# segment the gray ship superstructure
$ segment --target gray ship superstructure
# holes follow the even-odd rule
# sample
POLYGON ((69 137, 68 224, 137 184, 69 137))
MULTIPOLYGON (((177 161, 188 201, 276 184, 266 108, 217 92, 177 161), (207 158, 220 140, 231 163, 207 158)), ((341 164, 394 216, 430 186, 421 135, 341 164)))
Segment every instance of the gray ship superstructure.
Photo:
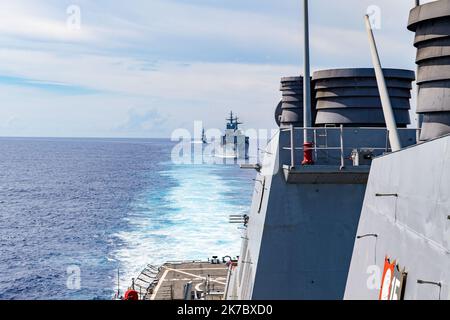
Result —
MULTIPOLYGON (((314 127, 309 128, 297 127, 295 123, 281 122, 280 132, 272 140, 268 146, 262 168, 258 174, 251 210, 238 266, 230 276, 228 299, 343 299, 344 292, 360 215, 372 159, 391 150, 387 141, 388 131, 383 125, 381 102, 376 93, 376 83, 373 69, 336 69, 316 72, 313 77, 313 86, 316 90, 315 100, 317 114, 314 127), (312 150, 304 150, 303 130, 308 130, 313 145, 312 150), (312 152, 314 161, 313 165, 302 165, 305 151, 312 152)), ((414 79, 414 72, 405 70, 385 69, 399 124, 401 140, 404 146, 416 144, 416 131, 405 128, 409 121, 409 102, 411 83, 414 79)), ((299 104, 296 114, 303 114, 299 104)))
POLYGON ((408 26, 409 30, 415 32, 414 46, 417 48, 417 53, 416 62, 418 66, 417 76, 418 92, 418 98, 417 111, 423 118, 421 140, 426 141, 450 133, 450 16, 450 2, 446 0, 441 0, 418 6, 411 11, 408 26))
MULTIPOLYGON (((314 120, 311 128, 303 126, 301 92, 286 90, 299 97, 297 107, 284 107, 286 91, 275 115, 280 131, 269 144, 258 176, 238 266, 230 270, 226 299, 449 299, 450 263, 450 129, 449 125, 450 103, 449 85, 450 73, 450 1, 442 0, 412 9, 409 29, 416 32, 419 95, 418 113, 423 115, 423 130, 408 129, 411 91, 414 72, 391 69, 376 69, 383 77, 375 76, 374 69, 342 69, 318 71, 312 77, 314 96, 310 112, 314 120), (386 128, 387 106, 394 117, 394 128, 386 128), (390 147, 393 132, 397 137, 400 148, 390 147), (388 97, 379 95, 386 90, 388 97)), ((373 45, 374 66, 380 63, 373 45)), ((294 88, 301 88, 302 78, 298 78, 294 88)), ((283 77, 282 88, 286 86, 283 77)))
POLYGON ((417 48, 418 80, 419 93, 417 111, 424 115, 421 136, 421 143, 397 152, 377 158, 373 162, 358 229, 345 294, 345 299, 380 299, 384 300, 423 299, 431 300, 450 299, 450 100, 450 0, 442 0, 416 7, 411 11, 408 29, 416 32, 415 44, 417 48))
MULTIPOLYGON (((416 299, 450 299, 450 4, 450 0, 441 0, 415 7, 411 12, 408 28, 416 33, 418 102, 419 128, 411 128, 410 103, 412 84, 417 78, 413 70, 382 69, 368 16, 366 21, 374 68, 361 68, 321 70, 309 75, 307 0, 305 0, 305 75, 281 78, 281 100, 275 111, 275 120, 280 129, 267 145, 262 163, 242 167, 258 170, 250 213, 244 217, 232 218, 244 226, 239 260, 228 259, 226 279, 214 279, 223 285, 223 298, 230 300, 280 300, 378 299, 387 300, 416 299)), ((237 119, 231 116, 228 131, 237 131, 237 119)), ((160 279, 151 289, 155 297, 162 284, 160 279)), ((161 269, 159 279, 168 272, 161 269)), ((185 290, 190 297, 190 287, 188 283, 185 290)))

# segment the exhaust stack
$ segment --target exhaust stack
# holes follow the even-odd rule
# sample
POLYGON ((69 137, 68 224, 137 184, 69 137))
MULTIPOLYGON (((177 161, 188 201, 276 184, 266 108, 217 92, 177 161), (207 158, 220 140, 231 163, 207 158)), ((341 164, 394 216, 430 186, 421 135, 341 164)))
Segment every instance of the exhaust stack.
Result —
POLYGON ((416 34, 414 44, 417 49, 416 63, 418 66, 417 80, 418 90, 417 113, 423 117, 422 130, 420 140, 425 141, 431 140, 445 135, 450 134, 450 0, 441 0, 417 6, 411 10, 409 18, 408 29, 416 34))

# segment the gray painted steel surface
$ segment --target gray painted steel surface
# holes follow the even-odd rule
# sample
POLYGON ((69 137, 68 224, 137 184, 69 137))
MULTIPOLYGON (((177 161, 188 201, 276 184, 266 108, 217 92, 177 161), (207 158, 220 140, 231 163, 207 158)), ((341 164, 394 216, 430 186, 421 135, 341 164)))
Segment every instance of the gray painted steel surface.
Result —
POLYGON ((420 44, 417 51, 416 63, 422 62, 428 59, 431 59, 450 56, 450 37, 447 37, 440 39, 425 42, 420 44))
POLYGON ((281 79, 281 83, 280 90, 282 93, 282 103, 281 108, 280 127, 284 128, 289 127, 292 125, 297 126, 303 126, 303 77, 286 77, 281 79))
MULTIPOLYGON (((373 126, 384 126, 385 123, 379 91, 374 70, 369 68, 361 68, 357 69, 342 69, 324 70, 315 72, 313 76, 315 91, 316 102, 315 107, 317 114, 315 123, 317 126, 330 125, 373 126)), ((409 109, 410 111, 411 84, 415 77, 414 72, 408 70, 394 69, 382 69, 386 76, 386 82, 390 96, 391 103, 394 110, 394 115, 396 122, 399 127, 406 127, 410 122, 409 109)))
MULTIPOLYGON (((378 86, 375 78, 366 78, 356 77, 354 78, 342 78, 337 80, 333 79, 321 79, 321 81, 315 83, 315 87, 317 90, 322 89, 336 88, 357 87, 370 87, 374 88, 378 86)), ((386 81, 388 88, 403 88, 411 90, 412 89, 412 85, 411 81, 399 80, 401 79, 387 78, 386 81)))
MULTIPOLYGON (((371 78, 375 79, 375 74, 374 69, 370 68, 350 68, 348 69, 335 69, 316 71, 313 76, 313 80, 317 81, 318 80, 334 78, 357 78, 362 77, 371 78)), ((408 81, 415 78, 414 72, 409 70, 397 69, 384 68, 383 71, 386 78, 404 79, 408 81)))
POLYGON ((448 37, 448 30, 449 26, 448 22, 442 21, 436 21, 435 23, 431 24, 426 23, 418 29, 417 27, 416 35, 414 40, 414 44, 416 47, 420 47, 420 45, 425 43, 429 41, 443 39, 448 37))
MULTIPOLYGON (((375 106, 377 84, 373 69, 338 69, 316 72, 313 77, 318 109, 316 124, 344 124, 350 128, 335 130, 324 128, 315 129, 322 140, 315 145, 335 146, 342 139, 345 143, 344 169, 337 165, 340 151, 334 149, 325 155, 318 152, 315 166, 301 167, 303 134, 294 134, 295 151, 289 148, 291 137, 289 131, 281 130, 268 144, 261 170, 257 175, 248 225, 244 233, 238 267, 230 271, 227 299, 378 299, 380 288, 368 288, 373 282, 368 267, 382 268, 386 256, 396 260, 408 273, 404 297, 408 299, 425 299, 450 298, 450 219, 450 135, 417 145, 414 131, 399 130, 401 144, 407 148, 395 153, 383 155, 387 132, 358 128, 358 124, 371 126, 384 124, 383 111, 375 106), (373 154, 380 157, 371 164, 342 171, 353 164, 348 152, 355 148, 359 150, 373 148, 373 154), (418 280, 440 283, 441 287, 422 283, 418 280), (296 161, 291 164, 291 154, 296 161), (365 237, 372 233, 377 237, 365 237), (366 185, 369 168, 370 176, 366 185)), ((416 8, 411 12, 409 30, 417 31, 418 63, 423 64, 420 75, 425 82, 420 84, 419 97, 419 111, 425 114, 424 133, 446 129, 448 87, 447 78, 438 82, 430 82, 431 77, 445 73, 448 38, 448 18, 450 14, 450 0, 416 8), (429 74, 441 61, 445 67, 436 74, 429 74), (433 21, 437 16, 446 18, 433 21)), ((385 73, 387 86, 392 99, 403 103, 394 102, 394 113, 399 126, 409 124, 409 100, 414 73, 406 70, 386 69, 385 73), (408 108, 404 107, 403 101, 408 101, 408 108)), ((276 114, 291 112, 300 100, 297 96, 302 87, 295 79, 285 79, 281 87, 284 99, 276 114)))
POLYGON ((419 28, 421 23, 439 18, 446 17, 450 17, 450 0, 438 0, 440 1, 435 1, 419 6, 413 8, 410 13, 408 24, 408 29, 411 31, 415 31, 419 28))
POLYGON ((450 299, 450 222, 448 218, 450 211, 450 136, 445 136, 377 159, 373 161, 357 235, 377 234, 377 238, 371 237, 356 239, 345 295, 345 299, 378 299, 380 278, 374 278, 383 267, 385 257, 395 260, 408 273, 405 289, 405 299, 440 299, 450 299), (418 280, 430 281, 443 284, 441 288, 435 285, 418 284, 418 280), (398 196, 379 196, 383 194, 395 194, 398 196))
MULTIPOLYGON (((331 123, 336 122, 342 124, 349 125, 362 123, 371 124, 370 126, 385 126, 384 115, 382 110, 376 109, 361 109, 354 110, 356 109, 323 110, 317 114, 316 123, 331 123)), ((401 127, 402 125, 405 126, 410 122, 410 115, 408 110, 394 110, 394 115, 396 119, 397 124, 401 127)))
MULTIPOLYGON (((316 90, 316 98, 322 98, 345 97, 379 97, 379 93, 378 89, 374 87, 360 87, 356 89, 354 88, 329 88, 325 90, 316 90)), ((393 97, 407 98, 407 99, 411 98, 411 93, 409 89, 404 90, 399 88, 390 88, 389 91, 390 96, 393 97)))
MULTIPOLYGON (((286 171, 286 166, 290 161, 290 151, 284 148, 289 145, 290 133, 283 130, 273 138, 267 147, 261 171, 257 176, 248 226, 243 238, 238 268, 231 273, 228 299, 343 299, 347 276, 365 191, 368 167, 349 168, 348 172, 342 173, 338 166, 329 163, 336 163, 335 155, 317 158, 318 164, 304 169, 300 168, 286 171)), ((372 146, 382 148, 386 145, 386 130, 355 129, 345 130, 346 154, 350 154, 353 146, 366 147, 372 146)), ((318 128, 321 137, 325 130, 330 130, 326 138, 331 146, 339 143, 339 130, 318 128)), ((401 131, 402 144, 407 145, 415 144, 414 133, 401 131)), ((298 147, 303 144, 302 129, 295 136, 295 142, 298 147)), ((302 150, 297 150, 295 157, 300 164, 302 157, 302 150)), ((346 157, 346 165, 351 166, 351 161, 346 157)))
POLYGON ((422 84, 428 82, 436 81, 441 80, 448 80, 450 77, 450 57, 445 57, 441 58, 430 59, 419 63, 417 82, 418 84, 422 84))
POLYGON ((282 102, 280 100, 280 102, 277 106, 275 112, 275 121, 278 127, 280 127, 281 123, 282 106, 282 102))
POLYGON ((419 85, 417 112, 423 115, 423 120, 421 138, 423 142, 450 133, 450 31, 450 0, 440 0, 418 6, 411 10, 409 20, 408 29, 416 33, 414 45, 418 48, 416 62, 418 66, 417 84, 419 85))
POLYGON ((426 83, 421 85, 418 90, 418 101, 417 112, 422 113, 450 111, 450 80, 445 80, 447 81, 442 81, 430 83, 426 83))
POLYGON ((445 135, 449 133, 450 129, 450 112, 433 112, 424 114, 423 121, 422 134, 421 139, 426 140, 430 139, 433 137, 437 136, 437 137, 445 135))
MULTIPOLYGON (((323 109, 329 109, 340 108, 338 109, 347 108, 381 108, 381 101, 379 97, 334 97, 332 98, 318 98, 316 107, 318 110, 323 109)), ((393 109, 405 109, 409 110, 410 108, 409 98, 398 98, 391 98, 392 104, 393 109)))
POLYGON ((277 135, 268 146, 262 172, 256 179, 263 182, 255 186, 248 228, 243 241, 240 262, 232 280, 233 284, 228 299, 339 299, 343 298, 348 269, 365 188, 365 184, 351 185, 311 185, 287 184, 280 166, 279 143, 287 138, 277 135))

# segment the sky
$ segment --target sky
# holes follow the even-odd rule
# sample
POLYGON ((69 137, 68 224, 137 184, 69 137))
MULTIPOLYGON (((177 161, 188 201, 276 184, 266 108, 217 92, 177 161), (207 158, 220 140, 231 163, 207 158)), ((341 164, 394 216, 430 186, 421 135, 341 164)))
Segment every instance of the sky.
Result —
MULTIPOLYGON (((274 110, 280 98, 279 77, 299 75, 303 69, 302 1, 298 0, 72 0, 0 0, 0 136, 49 137, 127 137, 158 138, 169 137, 175 129, 184 128, 193 131, 194 121, 203 121, 205 128, 224 128, 226 115, 232 110, 237 113, 246 128, 274 128, 274 110)), ((363 18, 370 6, 379 8, 378 23, 380 28, 375 33, 383 66, 415 70, 415 51, 412 45, 414 35, 406 29, 409 11, 414 5, 414 0, 310 0, 311 64, 312 71, 329 68, 371 67, 370 53, 363 18)))

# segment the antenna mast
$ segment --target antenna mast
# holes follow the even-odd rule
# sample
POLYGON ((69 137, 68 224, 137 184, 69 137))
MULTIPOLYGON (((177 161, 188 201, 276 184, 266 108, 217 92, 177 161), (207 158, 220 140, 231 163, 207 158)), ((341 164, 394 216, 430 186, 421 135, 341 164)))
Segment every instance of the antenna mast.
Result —
MULTIPOLYGON (((304 61, 303 88, 304 92, 303 121, 304 132, 303 147, 304 158, 301 165, 313 165, 314 163, 312 152, 313 148, 313 144, 309 138, 309 130, 312 126, 311 105, 311 88, 310 65, 309 36, 309 17, 308 0, 304 0, 304 61)), ((290 128, 293 130, 295 128, 290 128)))
MULTIPOLYGON (((304 0, 304 78, 303 76, 304 83, 303 87, 304 91, 304 128, 308 128, 312 127, 311 110, 311 92, 310 69, 310 60, 309 37, 309 17, 308 0, 304 0)), ((308 131, 309 130, 305 129, 304 132, 304 143, 309 143, 308 131)))
POLYGON ((120 297, 120 270, 118 267, 117 272, 117 299, 121 298, 120 297))
POLYGON ((385 79, 373 32, 369 17, 367 14, 365 17, 365 23, 367 31, 372 58, 379 91, 385 120, 389 135, 389 139, 391 146, 393 152, 398 151, 402 149, 398 131, 394 112, 391 103, 390 98, 385 79))

